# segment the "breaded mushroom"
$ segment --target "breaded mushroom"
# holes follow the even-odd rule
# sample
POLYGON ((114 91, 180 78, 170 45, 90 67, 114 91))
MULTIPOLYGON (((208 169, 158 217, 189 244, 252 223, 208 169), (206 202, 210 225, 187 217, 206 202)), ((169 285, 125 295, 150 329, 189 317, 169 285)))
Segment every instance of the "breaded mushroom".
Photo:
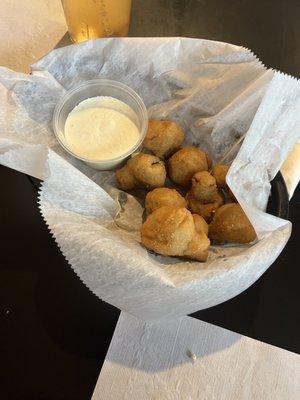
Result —
POLYGON ((221 192, 218 190, 215 179, 208 171, 202 171, 195 174, 192 179, 192 185, 190 191, 186 194, 186 199, 188 203, 188 207, 192 212, 201 215, 209 224, 216 210, 224 203, 224 199, 221 192))
POLYGON ((226 181, 226 177, 230 166, 226 165, 218 164, 213 167, 212 171, 212 175, 215 177, 218 188, 223 189, 230 197, 232 201, 237 201, 234 195, 228 186, 226 181))
POLYGON ((214 196, 218 191, 216 183, 216 179, 207 171, 202 171, 196 173, 192 178, 192 185, 190 191, 191 196, 196 199, 204 203, 209 203, 214 201, 214 196))
POLYGON ((211 223, 209 226, 209 236, 211 240, 214 244, 229 243, 247 243, 251 242, 256 238, 256 234, 254 229, 252 225, 240 205, 236 203, 230 203, 224 205, 217 210, 211 223))
POLYGON ((162 188, 157 188, 147 193, 145 200, 145 207, 148 215, 157 209, 163 206, 178 207, 187 207, 187 203, 185 199, 179 192, 174 189, 164 187, 162 188))
POLYGON ((224 202, 222 195, 217 192, 212 198, 212 202, 208 203, 204 203, 198 200, 191 196, 190 192, 188 192, 186 196, 187 204, 188 202, 188 207, 191 212, 199 215, 203 217, 207 223, 210 223, 216 211, 224 202))
POLYGON ((228 186, 226 180, 226 176, 228 171, 230 167, 227 165, 217 164, 213 167, 212 172, 212 174, 216 180, 216 183, 219 188, 227 190, 228 188, 228 186))
POLYGON ((140 186, 148 189, 152 189, 158 187, 163 187, 165 183, 166 175, 166 171, 164 163, 157 157, 152 155, 147 154, 139 153, 130 158, 126 165, 117 171, 116 172, 116 177, 118 184, 119 188, 123 190, 133 190, 136 186, 140 186))
POLYGON ((185 186, 189 186, 192 178, 195 173, 201 171, 208 171, 208 166, 206 154, 198 148, 191 146, 187 146, 189 147, 185 147, 173 154, 168 163, 168 172, 170 177, 173 181, 179 185, 185 186))
POLYGON ((147 248, 163 255, 170 256, 183 256, 200 261, 206 261, 208 254, 209 240, 204 232, 197 232, 192 214, 185 207, 175 207, 163 206, 152 212, 144 223, 141 228, 141 240, 143 245, 147 248))
POLYGON ((115 174, 118 185, 119 188, 126 191, 131 190, 138 186, 138 182, 131 170, 131 166, 134 161, 134 157, 129 159, 125 166, 124 166, 118 170, 117 170, 115 174))
POLYGON ((208 233, 209 227, 207 223, 203 217, 197 214, 192 214, 194 221, 196 230, 198 233, 203 232, 207 235, 208 235, 208 233))
POLYGON ((148 130, 146 136, 143 142, 143 146, 154 154, 158 157, 162 159, 166 158, 171 154, 178 150, 183 142, 184 138, 184 134, 182 129, 176 122, 167 120, 149 120, 148 130))

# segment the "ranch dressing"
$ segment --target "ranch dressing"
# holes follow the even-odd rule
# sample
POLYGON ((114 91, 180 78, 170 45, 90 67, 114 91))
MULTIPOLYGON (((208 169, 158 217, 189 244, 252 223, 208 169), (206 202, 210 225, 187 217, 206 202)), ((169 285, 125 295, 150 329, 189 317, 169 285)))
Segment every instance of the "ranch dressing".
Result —
POLYGON ((134 111, 126 104, 118 99, 106 96, 100 96, 87 99, 78 104, 70 113, 67 118, 65 124, 65 138, 68 148, 76 155, 93 161, 108 160, 119 157, 130 151, 139 140, 140 134, 136 124, 137 117, 134 111))

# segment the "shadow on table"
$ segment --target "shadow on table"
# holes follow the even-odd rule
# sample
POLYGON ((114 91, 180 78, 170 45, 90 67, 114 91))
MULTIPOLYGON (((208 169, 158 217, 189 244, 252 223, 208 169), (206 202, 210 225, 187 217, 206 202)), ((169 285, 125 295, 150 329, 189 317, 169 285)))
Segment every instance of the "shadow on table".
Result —
POLYGON ((198 362, 203 358, 215 353, 217 353, 231 346, 240 339, 240 335, 222 328, 188 317, 183 317, 175 320, 154 324, 147 323, 125 313, 121 313, 106 359, 107 360, 119 365, 151 373, 155 373, 161 371, 169 370, 179 365, 198 362))

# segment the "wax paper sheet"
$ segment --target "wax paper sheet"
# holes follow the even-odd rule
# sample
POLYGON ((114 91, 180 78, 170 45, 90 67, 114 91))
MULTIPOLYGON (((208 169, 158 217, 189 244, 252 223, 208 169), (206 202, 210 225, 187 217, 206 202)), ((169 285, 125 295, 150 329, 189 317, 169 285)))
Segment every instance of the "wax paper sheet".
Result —
POLYGON ((32 75, 16 73, 5 68, 0 69, 0 163, 44 180, 39 201, 42 215, 62 252, 83 283, 100 298, 134 315, 151 321, 184 315, 225 301, 246 289, 269 267, 279 254, 290 236, 291 226, 289 222, 265 213, 271 181, 298 139, 300 132, 300 86, 298 81, 288 76, 266 69, 249 50, 229 44, 197 39, 173 38, 125 38, 96 40, 55 50, 32 66, 32 75), (255 244, 240 246, 212 246, 207 263, 201 263, 156 255, 148 251, 139 244, 139 233, 143 212, 143 192, 130 195, 117 190, 113 173, 96 171, 68 155, 55 140, 52 128, 52 114, 56 103, 65 91, 86 80, 100 77, 118 80, 134 88, 144 100, 151 118, 167 118, 180 122, 186 134, 186 143, 198 146, 207 151, 215 162, 220 161, 232 164, 228 178, 229 185, 255 227, 258 237, 255 244))

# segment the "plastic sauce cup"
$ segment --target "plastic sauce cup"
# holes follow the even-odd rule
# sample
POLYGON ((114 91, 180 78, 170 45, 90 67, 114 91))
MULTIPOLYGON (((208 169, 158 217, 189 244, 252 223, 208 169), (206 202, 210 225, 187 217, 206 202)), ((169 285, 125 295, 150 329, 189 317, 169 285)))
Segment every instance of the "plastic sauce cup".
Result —
POLYGON ((57 139, 61 146, 71 155, 83 161, 88 165, 97 170, 110 170, 120 165, 123 161, 140 148, 146 134, 148 126, 148 117, 145 105, 139 95, 132 89, 126 85, 116 81, 104 79, 95 79, 83 83, 67 92, 59 101, 54 109, 53 120, 53 128, 57 139), (74 153, 69 149, 65 137, 65 122, 70 112, 81 102, 86 99, 98 96, 107 96, 115 98, 127 104, 133 111, 135 115, 133 122, 136 124, 140 134, 139 139, 133 147, 125 153, 113 159, 98 160, 90 160, 74 153))

